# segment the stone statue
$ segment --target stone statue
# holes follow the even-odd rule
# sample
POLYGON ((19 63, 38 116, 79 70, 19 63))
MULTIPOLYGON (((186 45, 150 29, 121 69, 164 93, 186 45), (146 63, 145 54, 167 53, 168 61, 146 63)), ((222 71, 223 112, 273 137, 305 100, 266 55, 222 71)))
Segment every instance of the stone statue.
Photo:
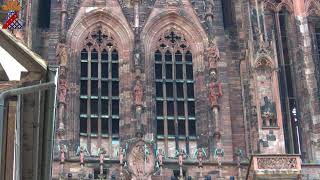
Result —
POLYGON ((67 102, 65 101, 67 90, 67 80, 65 79, 59 79, 59 103, 61 103, 65 104, 67 102))
POLYGON ((217 159, 219 166, 221 166, 222 159, 224 156, 224 148, 223 150, 221 142, 217 142, 217 145, 214 151, 214 158, 217 159))
POLYGON ((217 62, 220 61, 220 53, 218 48, 214 43, 210 43, 209 47, 208 48, 208 63, 210 74, 215 73, 216 73, 217 69, 217 62))
POLYGON ((136 82, 136 84, 134 88, 135 104, 138 105, 142 105, 142 101, 143 89, 141 82, 142 81, 138 79, 136 82))
POLYGON ((64 41, 62 39, 61 42, 59 42, 56 48, 56 54, 60 67, 66 67, 68 59, 68 54, 66 45, 62 42, 64 41))
POLYGON ((103 164, 104 160, 104 156, 106 152, 105 152, 104 148, 100 148, 98 149, 99 153, 99 160, 100 164, 103 164))
POLYGON ((276 118, 276 112, 275 103, 270 101, 268 97, 266 95, 264 98, 264 104, 261 108, 261 115, 263 122, 263 126, 277 126, 276 118))
POLYGON ((199 167, 203 167, 203 158, 207 157, 206 156, 206 153, 204 149, 202 148, 198 148, 195 152, 195 154, 197 158, 199 164, 198 165, 199 167))
POLYGON ((125 149, 122 149, 120 146, 119 151, 119 157, 120 165, 123 165, 124 161, 124 156, 125 152, 124 154, 125 149))
POLYGON ((163 159, 164 153, 162 149, 159 149, 157 153, 159 165, 160 167, 163 166, 163 159))
POLYGON ((84 163, 84 159, 85 155, 88 156, 90 155, 86 147, 82 146, 78 146, 76 154, 78 156, 80 156, 80 164, 83 165, 84 163))
POLYGON ((181 149, 180 148, 178 158, 179 166, 183 166, 183 165, 184 151, 181 149))
POLYGON ((221 83, 219 83, 211 82, 209 85, 209 98, 211 105, 212 109, 213 108, 218 106, 218 98, 222 96, 222 87, 221 83))
POLYGON ((64 164, 65 160, 65 154, 67 150, 67 149, 66 145, 61 144, 60 146, 59 144, 60 154, 60 164, 64 164))

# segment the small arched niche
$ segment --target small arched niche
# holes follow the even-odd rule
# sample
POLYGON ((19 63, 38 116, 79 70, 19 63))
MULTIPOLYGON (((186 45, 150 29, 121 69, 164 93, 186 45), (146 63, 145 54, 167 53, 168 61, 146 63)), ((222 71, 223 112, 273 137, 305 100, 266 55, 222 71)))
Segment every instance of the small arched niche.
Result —
POLYGON ((260 122, 259 124, 263 127, 277 127, 279 126, 278 121, 279 112, 277 110, 277 105, 279 100, 278 98, 278 94, 279 94, 277 89, 278 87, 277 81, 276 74, 274 71, 274 65, 270 58, 264 57, 262 57, 256 61, 255 66, 256 89, 257 101, 257 106, 259 110, 258 112, 259 116, 260 122))

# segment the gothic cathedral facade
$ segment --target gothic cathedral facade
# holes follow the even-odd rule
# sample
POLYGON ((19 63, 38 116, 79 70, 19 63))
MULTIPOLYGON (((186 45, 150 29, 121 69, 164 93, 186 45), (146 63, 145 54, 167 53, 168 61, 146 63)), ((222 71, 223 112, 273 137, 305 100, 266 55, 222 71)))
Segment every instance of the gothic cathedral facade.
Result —
POLYGON ((280 179, 320 179, 320 4, 320 0, 50 0, 32 4, 39 7, 37 32, 29 30, 34 26, 28 16, 26 20, 30 23, 24 37, 28 44, 46 59, 50 65, 59 65, 60 69, 56 117, 56 131, 52 169, 53 179, 167 179, 280 179), (41 16, 49 13, 47 20, 41 16))

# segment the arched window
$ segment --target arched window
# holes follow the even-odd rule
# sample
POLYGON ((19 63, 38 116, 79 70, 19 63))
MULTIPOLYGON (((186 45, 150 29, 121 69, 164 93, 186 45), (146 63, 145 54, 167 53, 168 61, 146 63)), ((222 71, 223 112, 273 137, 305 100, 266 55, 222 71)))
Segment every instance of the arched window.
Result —
POLYGON ((159 140, 164 139, 170 140, 175 143, 176 148, 172 150, 185 149, 188 153, 188 145, 179 143, 179 141, 184 141, 196 136, 195 108, 194 87, 192 53, 184 37, 173 30, 172 29, 159 38, 159 44, 154 53, 156 94, 156 110, 157 132, 157 137, 159 140), (182 145, 186 147, 178 147, 182 145))
POLYGON ((81 65, 80 74, 80 135, 99 136, 108 135, 114 137, 118 137, 119 131, 119 77, 118 52, 112 37, 108 33, 101 30, 101 28, 89 33, 80 56, 81 65))

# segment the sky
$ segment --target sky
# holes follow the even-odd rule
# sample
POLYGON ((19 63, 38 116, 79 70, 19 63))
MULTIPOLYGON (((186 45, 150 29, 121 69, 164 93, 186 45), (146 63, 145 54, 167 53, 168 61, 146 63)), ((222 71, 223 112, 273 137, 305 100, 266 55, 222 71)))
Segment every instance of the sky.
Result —
POLYGON ((19 80, 20 80, 20 76, 22 71, 28 71, 19 63, 6 51, 0 46, 0 62, 6 73, 10 81, 19 80))

